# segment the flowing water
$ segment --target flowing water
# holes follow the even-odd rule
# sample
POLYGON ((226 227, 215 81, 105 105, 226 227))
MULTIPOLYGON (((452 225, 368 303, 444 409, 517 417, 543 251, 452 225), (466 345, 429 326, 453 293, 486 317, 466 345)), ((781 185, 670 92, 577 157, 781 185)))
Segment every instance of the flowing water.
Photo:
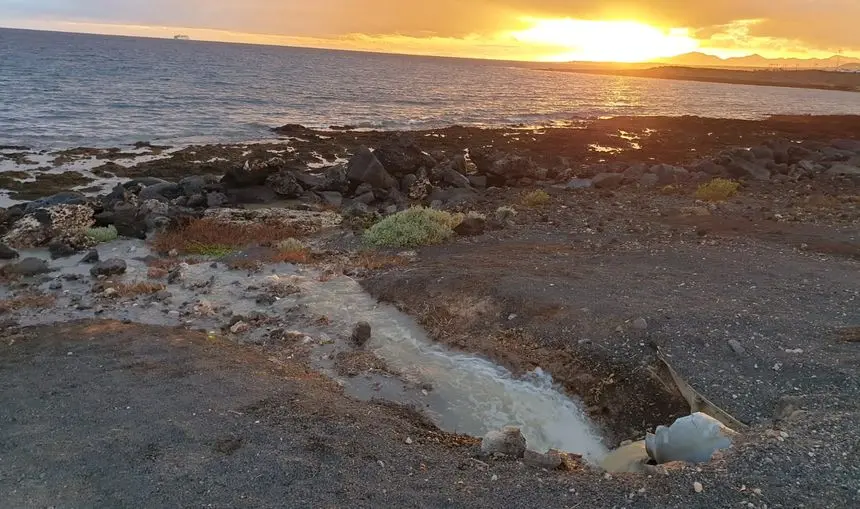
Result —
MULTIPOLYGON (((25 310, 19 318, 21 325, 33 325, 96 317, 124 320, 155 325, 182 326, 220 332, 232 316, 261 312, 274 317, 279 323, 263 325, 233 339, 243 342, 264 343, 272 329, 300 330, 317 366, 339 380, 348 392, 364 399, 381 398, 418 407, 442 429, 477 436, 508 425, 519 425, 531 449, 543 452, 550 448, 581 454, 588 460, 596 463, 607 454, 598 429, 591 423, 578 402, 555 387, 550 376, 539 369, 520 377, 482 357, 452 350, 432 341, 415 321, 392 306, 376 302, 356 281, 342 276, 322 283, 316 271, 281 263, 253 275, 205 263, 184 267, 182 282, 168 287, 173 297, 162 301, 144 298, 122 305, 90 295, 89 265, 80 264, 78 256, 48 262, 55 271, 43 280, 38 289, 58 296, 56 307, 49 311, 25 310), (373 374, 339 378, 332 360, 337 352, 353 350, 348 343, 349 330, 358 321, 368 321, 373 327, 372 339, 365 348, 384 361, 397 376, 373 374), (271 282, 290 282, 301 290, 270 305, 260 305, 254 300, 271 282), (216 312, 199 314, 191 312, 203 299, 216 312), (328 318, 324 326, 315 321, 321 314, 328 318), (51 283, 61 282, 64 287, 51 289, 51 283), (76 275, 80 278, 68 281, 67 275, 76 275)), ((148 279, 144 258, 152 253, 142 241, 121 240, 98 246, 102 258, 123 258, 129 266, 124 281, 136 281, 148 279)), ((21 251, 21 255, 51 260, 45 249, 21 251)), ((9 290, 0 286, 0 299, 9 297, 9 290)))

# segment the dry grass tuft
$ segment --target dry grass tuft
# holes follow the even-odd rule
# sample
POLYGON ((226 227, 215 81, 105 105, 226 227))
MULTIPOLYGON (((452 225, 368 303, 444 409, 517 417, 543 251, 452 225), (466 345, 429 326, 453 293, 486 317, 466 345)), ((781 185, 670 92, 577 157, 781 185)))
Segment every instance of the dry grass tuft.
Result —
POLYGON ((150 295, 166 289, 166 285, 159 283, 155 283, 148 281, 135 281, 137 282, 125 283, 116 283, 110 286, 116 290, 116 295, 122 298, 132 298, 143 295, 150 295))
POLYGON ((147 273, 147 277, 150 279, 162 279, 167 277, 169 273, 168 269, 164 269, 156 267, 149 267, 147 273))
POLYGON ((720 202, 725 201, 737 194, 740 184, 737 182, 729 179, 715 178, 710 182, 700 185, 695 194, 695 198, 710 202, 720 202))
POLYGON ((377 270, 408 265, 409 261, 408 258, 396 255, 388 255, 371 251, 365 251, 360 253, 351 262, 353 266, 371 270, 377 270))
POLYGON ((258 245, 263 246, 270 246, 287 239, 296 237, 300 232, 294 228, 280 223, 267 224, 263 223, 240 224, 215 220, 211 218, 203 218, 190 221, 180 228, 166 232, 158 234, 153 241, 153 245, 157 252, 166 253, 175 248, 179 253, 219 257, 245 247, 258 245))
POLYGON ((538 189, 524 194, 521 199, 521 203, 526 206, 531 207, 538 207, 546 205, 552 200, 549 194, 542 190, 538 189))
POLYGON ((10 299, 0 300, 0 314, 23 309, 43 309, 51 307, 55 304, 56 296, 40 293, 27 293, 10 299))

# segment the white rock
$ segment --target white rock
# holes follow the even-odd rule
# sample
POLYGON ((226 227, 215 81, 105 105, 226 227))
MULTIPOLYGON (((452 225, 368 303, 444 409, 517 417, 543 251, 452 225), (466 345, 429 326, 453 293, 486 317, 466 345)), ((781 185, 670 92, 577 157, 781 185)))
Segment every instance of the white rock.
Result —
POLYGON ((413 440, 409 437, 408 436, 405 440, 405 442, 407 445, 411 445, 413 442, 413 440))
POLYGON ((230 331, 235 334, 238 334, 246 332, 250 329, 250 325, 243 321, 238 321, 234 325, 230 327, 230 331))
POLYGON ((693 488, 696 493, 700 493, 703 492, 704 489, 703 485, 699 482, 694 482, 693 484, 693 488))
POLYGON ((481 452, 486 455, 499 454, 517 458, 522 458, 526 450, 526 440, 519 427, 509 426, 497 431, 492 431, 488 433, 483 437, 481 445, 481 452))
POLYGON ((646 320, 643 318, 638 318, 633 321, 633 325, 634 329, 641 330, 645 330, 648 328, 648 324, 646 320))

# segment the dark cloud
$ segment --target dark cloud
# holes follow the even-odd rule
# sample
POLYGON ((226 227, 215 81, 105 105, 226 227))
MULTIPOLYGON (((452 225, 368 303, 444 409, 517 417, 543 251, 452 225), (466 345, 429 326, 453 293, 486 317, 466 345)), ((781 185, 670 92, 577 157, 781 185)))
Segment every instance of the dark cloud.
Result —
POLYGON ((122 0, 0 0, 0 13, 126 23, 201 27, 241 31, 304 36, 329 36, 349 33, 457 36, 519 28, 518 19, 523 16, 598 19, 610 18, 643 20, 669 27, 689 27, 705 33, 716 33, 721 27, 740 20, 759 19, 764 21, 750 27, 750 37, 770 37, 796 41, 809 47, 827 49, 838 48, 860 50, 860 31, 856 28, 860 15, 860 0, 505 0, 122 0))

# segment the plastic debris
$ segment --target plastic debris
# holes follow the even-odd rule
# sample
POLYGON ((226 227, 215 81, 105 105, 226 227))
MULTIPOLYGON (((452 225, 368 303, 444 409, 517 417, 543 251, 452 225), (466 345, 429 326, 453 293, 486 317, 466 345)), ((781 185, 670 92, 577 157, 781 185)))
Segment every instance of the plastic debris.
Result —
POLYGON ((732 437, 737 433, 725 426, 718 420, 704 413, 696 413, 676 420, 670 427, 661 426, 657 427, 655 434, 648 434, 645 440, 646 450, 649 456, 659 464, 675 461, 681 461, 689 463, 705 463, 710 461, 716 451, 729 448, 732 443, 732 437))

